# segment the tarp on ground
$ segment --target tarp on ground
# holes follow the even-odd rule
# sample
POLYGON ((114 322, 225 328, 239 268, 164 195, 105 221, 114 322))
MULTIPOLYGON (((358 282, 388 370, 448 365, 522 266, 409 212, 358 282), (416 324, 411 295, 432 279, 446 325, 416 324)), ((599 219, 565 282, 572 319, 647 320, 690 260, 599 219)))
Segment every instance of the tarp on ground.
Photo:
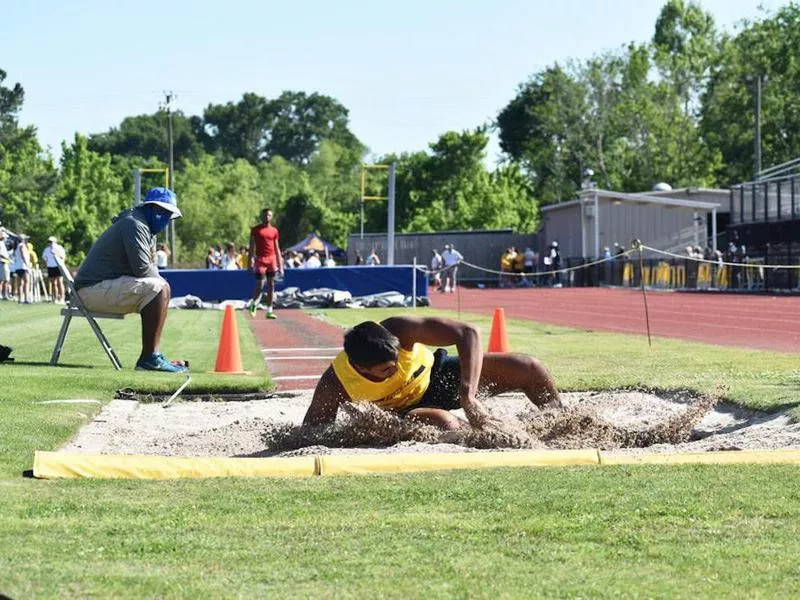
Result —
POLYGON ((290 247, 283 251, 301 252, 307 254, 313 250, 323 255, 327 254, 331 256, 340 258, 345 256, 345 252, 337 246, 324 240, 315 233, 312 232, 307 235, 305 239, 290 247))

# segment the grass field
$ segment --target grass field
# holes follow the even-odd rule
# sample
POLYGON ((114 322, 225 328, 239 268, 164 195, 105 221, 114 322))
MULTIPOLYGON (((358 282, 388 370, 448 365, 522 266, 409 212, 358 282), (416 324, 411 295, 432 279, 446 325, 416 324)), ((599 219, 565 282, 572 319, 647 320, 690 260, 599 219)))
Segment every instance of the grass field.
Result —
MULTIPOLYGON (((341 478, 143 482, 137 481, 39 481, 20 478, 21 471, 30 467, 34 449, 53 449, 87 420, 89 407, 33 405, 37 399, 87 397, 108 400, 119 386, 168 391, 176 385, 175 377, 112 370, 84 323, 79 323, 63 355, 68 364, 89 366, 58 369, 21 363, 0 366, 0 592, 15 598, 114 597, 213 597, 526 598, 535 597, 792 598, 800 595, 800 469, 792 466, 711 466, 520 469, 341 478)), ((797 357, 658 340, 650 351, 642 338, 584 332, 514 321, 509 323, 512 348, 535 353, 549 365, 563 389, 639 386, 709 390, 726 383, 728 397, 749 406, 776 407, 798 401, 797 357)), ((220 312, 170 312, 163 347, 168 356, 190 358, 200 386, 264 386, 265 377, 242 380, 202 374, 213 363, 220 312)), ((14 344, 19 361, 42 362, 49 358, 59 321, 54 308, 0 305, 0 343, 14 344)), ((128 319, 105 326, 126 365, 131 365, 138 351, 138 320, 128 319)), ((261 358, 246 327, 239 326, 247 369, 261 368, 261 358)), ((384 311, 331 311, 328 316, 343 324, 386 315, 384 311)), ((486 330, 488 317, 474 318, 486 330)))

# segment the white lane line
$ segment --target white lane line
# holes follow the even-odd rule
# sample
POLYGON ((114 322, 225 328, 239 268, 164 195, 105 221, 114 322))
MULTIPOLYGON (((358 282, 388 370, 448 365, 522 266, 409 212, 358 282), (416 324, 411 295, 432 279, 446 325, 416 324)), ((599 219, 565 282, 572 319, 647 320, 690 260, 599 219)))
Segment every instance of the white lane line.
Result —
POLYGON ((277 352, 275 353, 284 352, 291 352, 322 351, 337 351, 343 348, 339 346, 337 347, 324 347, 302 348, 267 348, 260 350, 264 353, 277 352))
POLYGON ((277 357, 265 357, 265 361, 276 361, 299 360, 332 360, 336 358, 335 356, 313 356, 309 355, 307 356, 295 356, 287 357, 283 356, 277 357))
POLYGON ((306 375, 282 376, 278 376, 272 377, 272 380, 277 381, 302 380, 320 379, 320 374, 315 375, 306 375))

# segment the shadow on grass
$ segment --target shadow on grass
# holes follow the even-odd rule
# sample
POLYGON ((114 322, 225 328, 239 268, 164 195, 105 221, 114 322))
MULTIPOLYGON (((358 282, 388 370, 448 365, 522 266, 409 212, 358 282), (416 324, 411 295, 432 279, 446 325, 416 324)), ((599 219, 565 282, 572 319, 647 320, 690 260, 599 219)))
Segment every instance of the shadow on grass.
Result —
POLYGON ((13 367, 14 365, 19 366, 43 366, 56 368, 79 369, 94 369, 96 366, 83 364, 61 363, 52 366, 49 362, 35 361, 25 361, 15 360, 15 361, 3 364, 13 367))

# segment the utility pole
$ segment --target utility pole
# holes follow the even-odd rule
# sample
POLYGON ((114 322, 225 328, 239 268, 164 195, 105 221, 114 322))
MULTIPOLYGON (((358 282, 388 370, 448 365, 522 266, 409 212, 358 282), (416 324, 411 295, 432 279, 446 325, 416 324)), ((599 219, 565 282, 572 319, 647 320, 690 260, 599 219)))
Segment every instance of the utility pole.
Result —
MULTIPOLYGON (((167 113, 168 121, 168 144, 169 148, 168 185, 169 189, 174 192, 174 153, 172 111, 172 103, 175 98, 174 92, 170 91, 165 93, 165 100, 164 107, 167 113)), ((173 219, 169 224, 168 241, 171 252, 171 261, 174 267, 177 256, 175 241, 175 224, 173 219)))
POLYGON ((762 81, 762 75, 757 75, 756 80, 755 107, 755 175, 754 179, 758 180, 761 170, 761 103, 762 81))

